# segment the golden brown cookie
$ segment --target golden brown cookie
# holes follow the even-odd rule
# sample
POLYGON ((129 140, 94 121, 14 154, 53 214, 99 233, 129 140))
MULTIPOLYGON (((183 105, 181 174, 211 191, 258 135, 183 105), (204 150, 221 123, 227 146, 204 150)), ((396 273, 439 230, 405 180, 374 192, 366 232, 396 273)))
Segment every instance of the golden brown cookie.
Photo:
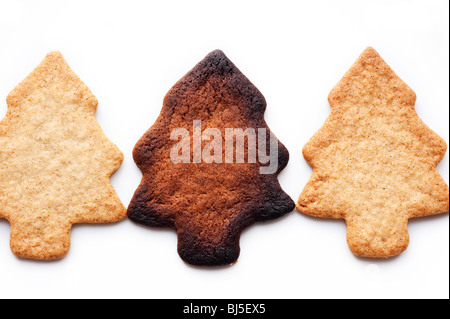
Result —
POLYGON ((6 116, 0 123, 0 218, 5 218, 10 222, 11 228, 10 248, 17 257, 40 259, 54 259, 63 257, 69 251, 71 226, 75 223, 103 223, 117 221, 126 217, 126 210, 120 201, 109 180, 110 175, 117 170, 123 160, 123 156, 119 149, 107 139, 94 117, 98 102, 87 87, 69 67, 59 52, 50 52, 39 66, 8 95, 7 100, 8 108, 6 116))
POLYGON ((279 185, 277 175, 287 164, 289 155, 285 147, 273 136, 264 120, 265 99, 256 88, 221 51, 213 51, 176 84, 166 95, 160 115, 154 124, 137 143, 133 152, 134 159, 144 176, 128 207, 128 217, 139 224, 175 228, 178 235, 178 253, 185 262, 196 265, 220 265, 234 263, 239 255, 239 238, 242 230, 254 223, 276 218, 294 210, 295 204, 279 185))
POLYGON ((355 255, 366 257, 389 257, 399 254, 407 248, 409 241, 407 223, 410 218, 449 212, 449 188, 436 169, 437 164, 443 159, 447 148, 445 141, 425 125, 418 116, 414 108, 416 97, 415 93, 398 77, 373 48, 368 47, 329 94, 331 113, 323 126, 304 147, 303 152, 304 157, 313 168, 313 173, 298 200, 297 209, 308 215, 325 218, 345 219, 347 226, 347 236, 349 247, 355 255))

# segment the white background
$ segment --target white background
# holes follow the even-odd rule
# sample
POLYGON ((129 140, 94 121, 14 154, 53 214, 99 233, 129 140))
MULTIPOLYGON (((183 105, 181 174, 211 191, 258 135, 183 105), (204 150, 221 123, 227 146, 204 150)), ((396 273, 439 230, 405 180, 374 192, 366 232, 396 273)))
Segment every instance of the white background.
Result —
MULTIPOLYGON (((312 171, 301 155, 302 147, 324 122, 330 111, 327 99, 328 93, 367 46, 373 46, 394 70, 417 94, 416 108, 422 120, 449 143, 449 4, 448 0, 294 1, 235 0, 95 1, 72 1, 0 0, 0 101, 0 117, 6 113, 6 95, 35 68, 49 51, 60 50, 72 68, 100 100, 96 118, 106 134, 124 153, 125 160, 111 180, 126 207, 142 177, 130 154, 136 142, 157 118, 165 95, 171 86, 213 49, 221 49, 260 90, 268 102, 265 118, 269 126, 290 152, 290 162, 279 178, 282 187, 296 201, 312 171)), ((10 223, 0 219, 0 298, 449 298, 449 223, 448 214, 414 220, 409 223, 410 245, 406 252, 387 261, 356 258, 347 247, 345 222, 311 218, 295 211, 278 220, 248 228, 241 236, 241 256, 234 266, 209 269, 188 266, 177 256, 175 231, 149 228, 137 225, 126 219, 114 224, 92 225, 75 225, 72 232, 70 253, 61 260, 48 262, 18 259, 11 252, 9 246, 10 223)), ((448 154, 438 168, 448 184, 449 160, 448 154)))

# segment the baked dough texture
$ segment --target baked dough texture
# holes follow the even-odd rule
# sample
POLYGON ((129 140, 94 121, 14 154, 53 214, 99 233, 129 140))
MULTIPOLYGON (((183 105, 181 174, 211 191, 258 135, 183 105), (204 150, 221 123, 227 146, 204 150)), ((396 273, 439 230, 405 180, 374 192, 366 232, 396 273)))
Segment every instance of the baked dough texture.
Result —
POLYGON ((412 89, 401 80, 373 48, 369 47, 362 54, 341 80, 331 91, 328 98, 331 108, 331 113, 323 126, 304 147, 303 156, 313 168, 313 173, 298 200, 297 209, 306 214, 317 217, 326 218, 345 219, 347 227, 347 240, 351 251, 358 256, 386 258, 400 254, 407 248, 409 241, 407 222, 411 218, 449 212, 449 187, 435 168, 445 155, 447 147, 446 142, 423 123, 414 109, 416 96, 412 89))
POLYGON ((19 257, 38 259, 56 259, 65 256, 69 250, 71 226, 76 223, 102 223, 118 221, 126 216, 126 211, 109 180, 110 175, 116 171, 123 161, 123 155, 117 147, 107 139, 94 117, 98 102, 87 87, 69 67, 60 52, 50 52, 39 66, 8 95, 7 100, 8 109, 6 115, 0 123, 0 217, 8 220, 11 226, 10 245, 12 252, 19 257))
MULTIPOLYGON (((185 127, 191 137, 190 151, 193 149, 193 121, 201 121, 201 130, 204 131, 208 128, 217 129, 224 139, 226 128, 265 128, 268 137, 270 131, 264 120, 266 101, 262 95, 256 88, 220 50, 212 52, 171 88, 165 97, 160 115, 154 124, 137 143, 133 152, 134 160, 144 175, 128 207, 128 215, 131 220, 149 226, 168 227, 176 229, 178 236, 178 252, 181 258, 189 264, 206 266, 223 265, 234 263, 240 254, 239 240, 242 230, 256 222, 274 219, 294 210, 296 205, 281 188, 276 176, 287 164, 289 156, 287 149, 277 140, 278 148, 278 168, 274 174, 260 174, 261 163, 248 161, 237 163, 194 161, 192 151, 188 163, 173 163, 170 156, 171 149, 178 140, 170 140, 172 130, 185 127)), ((209 141, 202 140, 202 149, 209 141)), ((244 157, 249 157, 246 151, 244 157)))

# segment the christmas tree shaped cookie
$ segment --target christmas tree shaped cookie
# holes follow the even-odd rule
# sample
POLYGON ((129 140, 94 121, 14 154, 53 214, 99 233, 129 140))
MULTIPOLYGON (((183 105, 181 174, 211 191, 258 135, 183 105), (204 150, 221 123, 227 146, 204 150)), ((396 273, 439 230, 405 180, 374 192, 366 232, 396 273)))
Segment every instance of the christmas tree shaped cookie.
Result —
POLYGON ((347 238, 349 246, 354 254, 365 257, 389 257, 399 254, 407 248, 409 241, 407 223, 410 218, 449 212, 449 189, 435 167, 443 158, 447 148, 446 143, 420 120, 414 108, 416 97, 414 92, 395 74, 374 49, 369 47, 362 54, 329 95, 331 113, 323 126, 304 147, 303 154, 308 163, 313 167, 313 174, 299 198, 297 209, 306 214, 318 217, 345 219, 347 226, 347 238))
POLYGON ((293 210, 296 205, 281 188, 276 177, 287 164, 289 155, 286 149, 270 131, 264 120, 265 98, 221 51, 215 51, 210 54, 176 84, 166 95, 160 115, 155 123, 136 144, 133 153, 134 159, 144 176, 128 207, 128 215, 131 220, 144 225, 175 228, 178 235, 178 253, 185 262, 196 265, 221 265, 235 262, 239 254, 239 238, 243 229, 257 222, 274 219, 293 210))
POLYGON ((71 226, 75 223, 103 223, 117 221, 126 216, 126 209, 121 203, 109 180, 110 175, 117 170, 123 160, 123 156, 119 149, 107 139, 93 116, 97 106, 97 100, 87 87, 71 70, 59 52, 53 52, 48 54, 38 67, 7 96, 7 115, 0 123, 0 218, 5 218, 10 222, 11 230, 10 248, 17 257, 40 259, 54 259, 63 257, 69 251, 71 226))

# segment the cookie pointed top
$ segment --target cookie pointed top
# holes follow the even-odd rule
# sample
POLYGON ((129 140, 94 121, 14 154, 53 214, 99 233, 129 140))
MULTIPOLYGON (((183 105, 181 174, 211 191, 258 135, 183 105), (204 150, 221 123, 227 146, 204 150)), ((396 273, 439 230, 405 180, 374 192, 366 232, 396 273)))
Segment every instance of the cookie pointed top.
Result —
POLYGON ((224 76, 238 73, 242 74, 238 69, 226 55, 223 51, 219 50, 215 50, 211 52, 191 70, 190 74, 194 74, 200 78, 198 79, 206 79, 213 74, 219 74, 224 76))
POLYGON ((331 91, 328 97, 331 107, 347 102, 354 103, 357 101, 357 105, 364 105, 365 100, 370 101, 377 100, 376 106, 391 106, 398 103, 403 106, 414 107, 416 96, 413 90, 395 73, 374 48, 367 47, 344 76, 331 91), (369 96, 372 98, 364 99, 369 96))
POLYGON ((26 99, 34 102, 37 104, 42 101, 42 96, 52 97, 66 104, 79 104, 86 107, 91 111, 95 111, 98 103, 96 98, 80 78, 74 73, 65 60, 62 54, 58 51, 53 51, 48 53, 39 65, 19 84, 11 91, 7 97, 7 101, 8 107, 15 107, 22 101, 26 99))
POLYGON ((221 50, 213 50, 170 89, 164 100, 165 107, 172 108, 191 99, 194 92, 199 92, 207 86, 210 90, 210 95, 219 95, 226 99, 238 101, 245 105, 248 110, 263 112, 266 107, 266 102, 264 96, 253 84, 233 63, 221 50))

